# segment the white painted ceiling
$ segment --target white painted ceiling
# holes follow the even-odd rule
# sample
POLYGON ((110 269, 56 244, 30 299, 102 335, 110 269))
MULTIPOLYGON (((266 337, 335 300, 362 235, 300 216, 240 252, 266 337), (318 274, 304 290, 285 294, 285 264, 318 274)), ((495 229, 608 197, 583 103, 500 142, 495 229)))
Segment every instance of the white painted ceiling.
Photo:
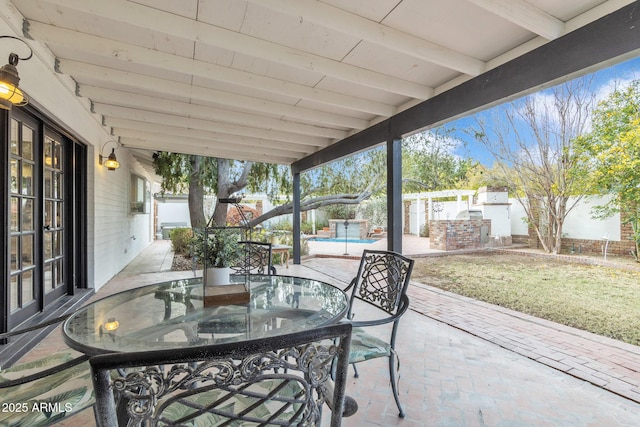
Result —
POLYGON ((289 164, 338 141, 631 3, 622 0, 189 0, 11 0, 27 22, 27 36, 46 45, 57 59, 59 72, 69 75, 77 84, 77 96, 90 100, 94 112, 103 116, 103 122, 127 148, 171 151, 247 160, 289 164))

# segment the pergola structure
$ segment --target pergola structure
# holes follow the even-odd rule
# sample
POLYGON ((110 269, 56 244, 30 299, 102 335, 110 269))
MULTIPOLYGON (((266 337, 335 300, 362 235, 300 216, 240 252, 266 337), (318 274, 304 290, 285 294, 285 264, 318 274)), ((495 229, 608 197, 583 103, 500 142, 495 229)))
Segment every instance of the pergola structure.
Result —
MULTIPOLYGON (((27 39, 37 58, 77 97, 78 107, 88 111, 122 147, 135 154, 142 164, 150 165, 151 154, 157 150, 291 165, 294 181, 294 232, 300 232, 300 174, 317 166, 384 143, 388 153, 388 249, 402 251, 401 139, 408 135, 637 55, 640 44, 640 3, 624 0, 354 0, 181 0, 2 0, 3 21, 27 39)), ((47 100, 47 88, 37 86, 37 70, 23 80, 26 93, 33 93, 33 104, 47 100)), ((299 263, 300 245, 296 242, 294 260, 299 263)))

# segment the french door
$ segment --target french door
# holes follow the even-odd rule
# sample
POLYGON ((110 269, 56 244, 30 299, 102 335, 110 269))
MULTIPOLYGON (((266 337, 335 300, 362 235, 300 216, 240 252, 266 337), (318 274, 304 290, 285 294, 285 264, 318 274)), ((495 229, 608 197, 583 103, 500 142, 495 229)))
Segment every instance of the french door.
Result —
POLYGON ((9 233, 8 237, 9 275, 5 291, 7 297, 4 309, 9 330, 35 314, 42 311, 65 295, 72 294, 77 284, 77 266, 84 264, 73 258, 83 258, 82 241, 77 236, 84 227, 78 223, 83 220, 78 204, 83 205, 82 187, 84 172, 77 167, 83 164, 79 158, 83 152, 76 143, 38 119, 21 111, 14 111, 8 119, 9 159, 9 178, 8 183, 9 203, 9 233))

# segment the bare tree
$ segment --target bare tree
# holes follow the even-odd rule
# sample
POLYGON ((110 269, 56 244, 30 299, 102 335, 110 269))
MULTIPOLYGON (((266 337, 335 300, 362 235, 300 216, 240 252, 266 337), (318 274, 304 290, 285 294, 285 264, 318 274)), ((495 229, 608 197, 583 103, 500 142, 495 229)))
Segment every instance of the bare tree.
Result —
POLYGON ((479 119, 476 137, 494 157, 496 161, 495 167, 500 170, 513 195, 523 205, 529 226, 534 229, 544 249, 548 252, 560 253, 563 223, 567 215, 581 199, 581 187, 576 174, 570 172, 578 165, 573 145, 574 139, 585 132, 590 122, 590 114, 595 104, 595 96, 591 88, 591 79, 581 78, 529 96, 501 107, 489 120, 485 117, 479 119))

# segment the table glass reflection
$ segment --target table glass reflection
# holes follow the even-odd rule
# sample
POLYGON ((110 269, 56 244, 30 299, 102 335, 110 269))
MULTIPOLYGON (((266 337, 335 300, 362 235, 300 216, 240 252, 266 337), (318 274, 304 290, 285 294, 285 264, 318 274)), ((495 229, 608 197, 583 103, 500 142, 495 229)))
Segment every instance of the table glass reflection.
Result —
POLYGON ((202 277, 164 282, 121 292, 94 302, 80 309, 65 322, 63 330, 65 340, 70 347, 90 355, 112 352, 140 351, 233 342, 300 331, 337 322, 345 315, 348 303, 345 293, 332 285, 316 280, 286 276, 251 275, 250 284, 250 299, 248 303, 225 305, 204 306, 202 277))

